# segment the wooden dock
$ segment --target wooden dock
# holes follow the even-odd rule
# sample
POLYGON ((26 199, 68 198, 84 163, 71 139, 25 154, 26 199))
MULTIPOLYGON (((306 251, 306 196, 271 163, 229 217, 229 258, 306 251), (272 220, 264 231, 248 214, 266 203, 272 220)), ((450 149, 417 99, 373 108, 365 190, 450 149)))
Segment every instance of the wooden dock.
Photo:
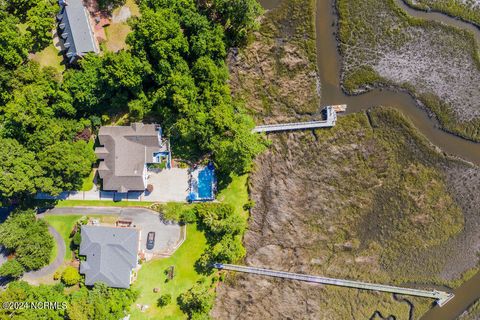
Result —
POLYGON ((347 105, 336 105, 332 106, 328 106, 324 108, 326 116, 325 115, 325 120, 311 121, 303 122, 281 123, 277 124, 261 125, 254 128, 251 132, 257 133, 266 132, 264 133, 277 132, 289 131, 300 130, 308 130, 322 128, 330 128, 335 126, 337 118, 337 112, 343 112, 347 109, 347 105))
POLYGON ((259 268, 253 267, 216 263, 213 267, 223 270, 227 270, 246 273, 295 280, 330 285, 376 291, 415 296, 435 299, 440 307, 441 307, 454 297, 453 293, 434 290, 424 290, 393 286, 380 284, 376 284, 357 281, 331 278, 295 273, 259 268))

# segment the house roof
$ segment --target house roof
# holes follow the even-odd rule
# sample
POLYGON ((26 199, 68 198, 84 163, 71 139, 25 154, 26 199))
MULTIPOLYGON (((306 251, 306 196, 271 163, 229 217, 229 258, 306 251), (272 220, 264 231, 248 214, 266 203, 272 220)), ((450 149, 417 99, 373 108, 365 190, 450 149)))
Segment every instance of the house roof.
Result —
POLYGON ((153 153, 161 151, 159 132, 155 124, 149 124, 135 123, 130 126, 105 126, 100 128, 98 136, 100 143, 103 147, 96 148, 95 152, 97 156, 101 160, 98 171, 100 176, 103 180, 103 189, 121 192, 145 190, 144 173, 145 164, 153 162, 153 153))
POLYGON ((126 288, 130 287, 131 271, 137 264, 137 260, 139 236, 139 231, 133 228, 126 228, 95 226, 85 225, 81 227, 81 234, 80 255, 86 256, 86 261, 82 261, 80 267, 80 273, 85 274, 85 285, 93 285, 97 282, 102 282, 111 287, 126 288))
POLYGON ((62 8, 58 18, 62 31, 61 35, 64 40, 65 44, 69 44, 67 51, 67 57, 74 60, 74 57, 82 56, 89 52, 99 53, 99 50, 95 41, 93 32, 91 27, 87 10, 83 4, 83 0, 67 0, 65 5, 61 0, 60 4, 62 8))

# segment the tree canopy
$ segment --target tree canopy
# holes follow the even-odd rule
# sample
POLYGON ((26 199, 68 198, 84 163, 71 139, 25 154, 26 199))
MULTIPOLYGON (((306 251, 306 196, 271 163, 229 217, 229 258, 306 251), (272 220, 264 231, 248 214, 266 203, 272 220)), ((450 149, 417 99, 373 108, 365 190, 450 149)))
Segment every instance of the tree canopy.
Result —
MULTIPOLYGON (((48 264, 54 244, 53 238, 48 231, 47 223, 42 220, 37 220, 33 211, 19 211, 17 210, 10 215, 4 223, 0 224, 0 243, 8 250, 15 254, 15 260, 21 265, 24 270, 36 270, 48 264)), ((18 265, 14 265, 15 269, 18 269, 18 265)))
POLYGON ((3 172, 0 178, 0 193, 5 197, 11 197, 16 194, 24 192, 34 192, 36 186, 35 179, 40 176, 41 168, 35 160, 35 155, 33 152, 29 151, 16 140, 12 139, 6 139, 0 138, 0 166, 3 172))
POLYGON ((257 0, 204 0, 199 2, 203 5, 203 9, 208 13, 211 18, 219 21, 224 27, 227 35, 232 45, 240 45, 246 43, 249 32, 259 27, 256 20, 263 10, 257 0))
POLYGON ((2 12, 0 15, 0 43, 3 43, 0 47, 0 63, 10 68, 14 68, 21 64, 27 57, 30 46, 30 42, 27 36, 21 33, 18 27, 19 19, 14 16, 8 15, 2 12))
POLYGON ((151 112, 159 117, 176 143, 187 147, 190 153, 199 154, 212 153, 220 170, 242 172, 249 170, 253 157, 263 149, 263 143, 259 137, 251 133, 254 123, 252 119, 244 113, 244 108, 232 99, 227 81, 229 77, 225 61, 226 51, 225 36, 221 25, 210 21, 197 7, 193 1, 174 1, 157 0, 146 2, 141 17, 132 22, 133 32, 127 37, 132 49, 132 54, 148 61, 153 71, 153 83, 144 84, 144 91, 150 102, 148 106, 151 112))
MULTIPOLYGON (((228 46, 239 43, 253 27, 260 10, 255 0, 239 1, 139 0, 142 15, 131 20, 132 31, 127 38, 129 48, 116 53, 107 52, 102 55, 88 55, 60 76, 53 68, 42 68, 36 63, 28 60, 28 52, 37 52, 50 43, 55 13, 58 8, 53 0, 13 0, 0 5, 4 9, 0 15, 0 84, 4 89, 0 94, 0 137, 13 150, 13 154, 5 154, 7 146, 0 147, 0 164, 9 175, 0 180, 0 199, 20 197, 40 191, 55 194, 65 190, 78 189, 95 160, 92 145, 82 142, 84 132, 90 132, 99 125, 98 119, 109 119, 108 115, 128 113, 130 121, 152 120, 161 124, 172 140, 172 145, 177 156, 194 160, 206 154, 211 155, 220 171, 227 174, 231 171, 242 173, 249 170, 253 159, 265 147, 261 136, 250 133, 255 123, 245 112, 242 104, 232 99, 228 83, 229 75, 225 62, 228 46)), ((104 1, 105 6, 118 5, 119 1, 104 1)))
POLYGON ((91 290, 86 287, 82 287, 76 291, 68 293, 64 290, 63 284, 33 286, 23 281, 19 281, 10 283, 7 288, 0 293, 0 302, 16 301, 29 302, 34 302, 45 301, 57 303, 57 308, 43 308, 35 309, 23 308, 15 310, 6 308, 0 309, 0 318, 9 318, 14 315, 14 319, 44 319, 59 320, 63 319, 74 320, 116 320, 124 318, 130 307, 137 297, 137 293, 129 289, 123 289, 109 288, 105 285, 101 283, 96 284, 91 290))
POLYGON ((189 316, 189 319, 205 319, 208 314, 213 306, 215 295, 213 289, 207 286, 203 282, 198 282, 190 289, 179 296, 178 300, 181 310, 189 316))
POLYGON ((60 83, 54 71, 47 68, 42 69, 36 62, 28 62, 12 72, 15 77, 5 82, 7 87, 11 88, 10 94, 4 96, 5 103, 0 106, 0 118, 2 122, 0 129, 0 141, 4 141, 0 147, 0 164, 3 170, 8 173, 0 178, 0 197, 9 198, 41 191, 56 194, 64 190, 76 189, 81 185, 83 177, 88 175, 92 164, 95 160, 92 147, 83 141, 76 141, 77 134, 86 128, 91 126, 90 121, 75 119, 76 110, 74 110, 69 96, 64 94, 60 87, 60 83))

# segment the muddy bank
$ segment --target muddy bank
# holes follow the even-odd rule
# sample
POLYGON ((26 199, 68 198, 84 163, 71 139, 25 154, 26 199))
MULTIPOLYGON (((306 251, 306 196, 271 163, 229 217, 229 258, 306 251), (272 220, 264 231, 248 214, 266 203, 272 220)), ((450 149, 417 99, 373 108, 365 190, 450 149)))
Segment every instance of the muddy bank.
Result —
POLYGON ((366 85, 372 85, 380 83, 399 86, 410 91, 434 112, 444 127, 462 136, 477 140, 480 136, 480 89, 477 84, 480 79, 478 50, 472 33, 443 24, 409 15, 399 7, 397 1, 359 0, 361 1, 337 0, 337 6, 340 17, 339 38, 341 43, 340 47, 343 59, 342 74, 343 85, 349 92, 354 92, 366 85), (376 21, 375 25, 369 22, 376 21))
POLYGON ((459 320, 479 320, 480 318, 480 301, 478 301, 473 305, 459 317, 459 320))
MULTIPOLYGON (((350 115, 341 119, 339 125, 332 130, 284 134, 272 136, 273 145, 269 151, 258 159, 257 168, 251 179, 251 196, 256 203, 245 239, 247 253, 246 264, 290 271, 375 282, 399 284, 413 282, 427 289, 430 284, 446 284, 476 265, 480 229, 475 227, 480 219, 473 211, 480 193, 470 186, 480 183, 480 169, 445 157, 436 151, 407 124, 397 112, 374 112, 369 119, 363 114, 350 115)), ((340 288, 319 286, 243 275, 237 275, 221 285, 213 315, 219 319, 368 319, 377 311, 384 315, 393 315, 398 319, 409 319, 410 308, 406 303, 395 300, 393 295, 340 288)), ((432 300, 408 297, 415 306, 414 312, 415 320, 431 307, 432 300)))
POLYGON ((458 19, 465 22, 470 23, 480 28, 480 0, 408 0, 401 0, 418 10, 422 10, 426 12, 433 12, 442 14, 447 15, 454 19, 458 19))
POLYGON ((429 117, 429 113, 424 112, 420 104, 407 93, 381 89, 373 89, 366 93, 356 96, 345 95, 340 86, 341 58, 337 50, 337 41, 335 36, 338 32, 338 23, 333 7, 333 1, 318 0, 317 5, 317 18, 316 22, 317 40, 317 61, 322 84, 322 105, 348 103, 348 112, 356 112, 363 111, 373 106, 390 106, 396 108, 411 119, 420 132, 426 136, 429 140, 444 151, 480 165, 480 145, 450 134, 441 129, 437 121, 429 117))

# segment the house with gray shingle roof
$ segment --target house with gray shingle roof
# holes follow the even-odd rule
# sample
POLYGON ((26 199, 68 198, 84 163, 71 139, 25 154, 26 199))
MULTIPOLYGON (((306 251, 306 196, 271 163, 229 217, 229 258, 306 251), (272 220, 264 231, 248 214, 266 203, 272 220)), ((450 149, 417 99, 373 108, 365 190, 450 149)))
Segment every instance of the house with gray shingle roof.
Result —
POLYGON ((99 52, 98 46, 96 42, 90 21, 89 14, 82 0, 59 0, 59 4, 61 8, 60 12, 57 16, 60 36, 63 40, 66 53, 65 54, 69 62, 72 63, 86 54, 90 52, 97 53, 99 52))
POLYGON ((133 271, 138 265, 138 255, 140 247, 140 231, 134 228, 124 228, 85 225, 81 227, 81 234, 80 255, 86 256, 86 261, 82 261, 80 265, 80 273, 85 274, 85 285, 93 285, 97 282, 102 282, 111 287, 122 288, 129 288, 132 281, 133 271))
POLYGON ((100 128, 98 136, 101 147, 96 147, 95 152, 100 161, 98 169, 99 176, 103 182, 103 190, 114 191, 125 193, 131 191, 144 191, 147 185, 147 164, 158 163, 167 158, 167 166, 170 160, 170 154, 168 142, 163 140, 160 126, 153 124, 134 123, 130 126, 104 126, 100 128))

